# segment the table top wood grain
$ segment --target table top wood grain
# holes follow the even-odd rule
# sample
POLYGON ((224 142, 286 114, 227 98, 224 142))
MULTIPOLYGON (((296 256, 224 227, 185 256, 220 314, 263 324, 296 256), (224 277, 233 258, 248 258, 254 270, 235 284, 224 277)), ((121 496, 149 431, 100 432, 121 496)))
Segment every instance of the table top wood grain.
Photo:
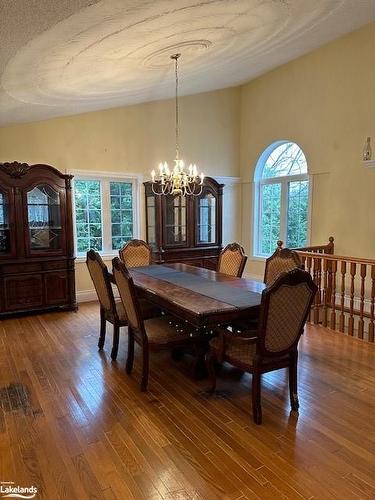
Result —
POLYGON ((211 327, 218 324, 227 324, 237 320, 256 317, 259 312, 262 290, 266 287, 263 283, 251 279, 234 277, 213 271, 184 264, 178 263, 164 266, 183 273, 188 273, 200 277, 202 281, 207 280, 223 284, 228 288, 228 298, 234 289, 248 291, 252 296, 252 305, 236 306, 230 303, 230 299, 226 300, 218 300, 185 287, 181 278, 181 284, 171 283, 163 279, 145 274, 146 269, 134 268, 129 270, 137 288, 139 295, 153 302, 168 312, 185 320, 197 327, 211 327))

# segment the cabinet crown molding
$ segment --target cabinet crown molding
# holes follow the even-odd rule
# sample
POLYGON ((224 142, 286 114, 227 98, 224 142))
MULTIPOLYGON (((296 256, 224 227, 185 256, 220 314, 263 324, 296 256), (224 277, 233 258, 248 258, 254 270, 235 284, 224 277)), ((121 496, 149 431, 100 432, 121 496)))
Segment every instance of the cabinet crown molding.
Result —
POLYGON ((13 178, 19 178, 27 174, 30 169, 31 168, 29 164, 25 163, 22 163, 15 161, 14 162, 10 162, 0 163, 0 169, 8 175, 13 178))

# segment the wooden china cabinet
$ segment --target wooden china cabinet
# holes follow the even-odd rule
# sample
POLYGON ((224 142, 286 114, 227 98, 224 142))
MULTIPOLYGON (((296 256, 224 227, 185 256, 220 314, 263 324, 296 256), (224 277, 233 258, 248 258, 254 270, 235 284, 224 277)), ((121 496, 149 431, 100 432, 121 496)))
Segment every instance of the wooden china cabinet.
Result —
POLYGON ((12 314, 57 309, 76 309, 71 187, 72 176, 62 174, 52 166, 39 164, 31 165, 24 163, 0 163, 0 318, 12 314))
POLYGON ((222 248, 222 197, 224 185, 209 177, 205 177, 202 193, 198 196, 189 196, 157 195, 152 192, 152 182, 145 182, 147 242, 152 247, 154 260, 157 263, 183 262, 188 264, 211 269, 216 269, 218 256, 222 248))

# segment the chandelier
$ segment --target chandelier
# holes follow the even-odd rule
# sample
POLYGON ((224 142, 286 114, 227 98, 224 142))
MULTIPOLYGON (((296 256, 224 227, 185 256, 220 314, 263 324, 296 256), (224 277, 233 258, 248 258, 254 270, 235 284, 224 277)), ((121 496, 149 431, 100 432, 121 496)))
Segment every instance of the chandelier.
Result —
POLYGON ((157 174, 153 169, 151 173, 152 183, 152 190, 155 195, 180 195, 184 196, 188 195, 199 196, 202 192, 204 177, 203 173, 198 174, 198 170, 196 164, 190 164, 186 171, 184 161, 179 158, 179 122, 178 79, 178 60, 182 54, 175 54, 170 57, 175 61, 175 120, 176 154, 174 162, 174 166, 170 169, 167 162, 160 163, 157 174))

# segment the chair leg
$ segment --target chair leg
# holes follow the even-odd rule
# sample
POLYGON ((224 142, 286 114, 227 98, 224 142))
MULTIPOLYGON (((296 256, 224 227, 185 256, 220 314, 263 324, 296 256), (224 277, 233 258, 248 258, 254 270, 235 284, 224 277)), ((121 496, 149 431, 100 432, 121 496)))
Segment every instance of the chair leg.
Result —
POLYGON ((128 351, 126 365, 126 373, 130 375, 132 371, 134 362, 134 334, 130 326, 128 326, 128 351))
POLYGON ((297 368, 298 354, 296 350, 295 352, 290 354, 289 377, 289 383, 290 399, 291 407, 293 411, 298 411, 299 407, 299 404, 297 388, 297 368))
POLYGON ((216 355, 214 351, 210 349, 206 356, 206 364, 210 383, 209 392, 214 392, 216 389, 216 374, 215 365, 217 361, 216 355))
POLYGON ((113 328, 113 343, 111 355, 112 360, 116 360, 118 352, 119 342, 119 325, 116 323, 114 323, 113 328))
POLYGON ((106 333, 106 323, 105 312, 103 308, 100 308, 100 334, 98 342, 98 346, 99 350, 102 350, 104 346, 106 333))
POLYGON ((149 373, 149 350, 148 345, 143 344, 142 347, 142 355, 143 359, 142 374, 141 387, 141 391, 144 392, 147 390, 149 373))
POLYGON ((254 422, 258 425, 262 423, 261 395, 261 375, 258 371, 254 371, 252 375, 252 404, 253 418, 254 422))

